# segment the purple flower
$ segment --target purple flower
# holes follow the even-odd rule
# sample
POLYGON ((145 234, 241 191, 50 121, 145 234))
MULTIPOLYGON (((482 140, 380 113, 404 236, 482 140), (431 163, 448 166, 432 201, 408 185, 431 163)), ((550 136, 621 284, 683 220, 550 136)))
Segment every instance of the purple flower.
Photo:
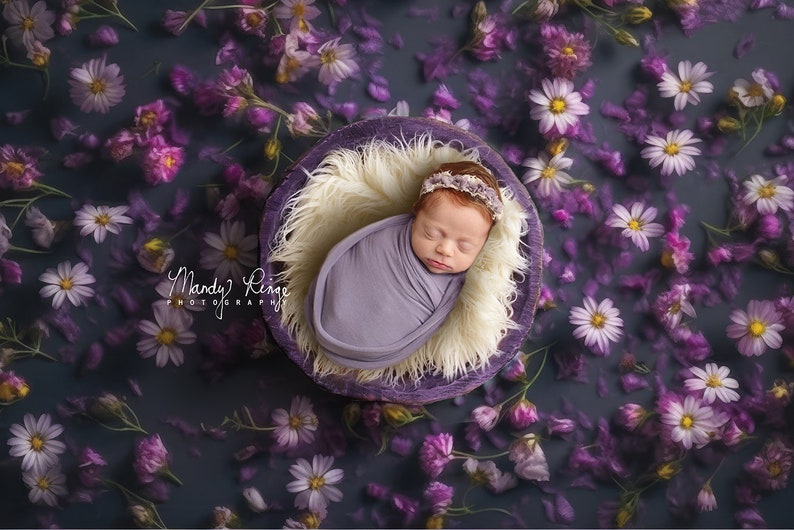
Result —
POLYGON ((98 28, 95 32, 89 35, 89 43, 94 47, 111 47, 117 45, 119 42, 119 37, 117 31, 112 26, 104 25, 98 28))
POLYGON ((452 454, 453 448, 453 436, 447 433, 440 433, 427 435, 420 449, 419 459, 422 470, 432 478, 438 477, 442 472, 446 466, 453 458, 452 454))
POLYGON ((590 45, 582 33, 570 33, 564 26, 546 23, 541 26, 541 34, 546 64, 553 75, 561 78, 572 79, 578 74, 591 66, 591 54, 590 45))
POLYGON ((163 443, 158 433, 150 436, 138 439, 134 448, 134 458, 133 467, 138 479, 141 484, 148 484, 153 482, 159 476, 167 476, 178 481, 169 470, 170 459, 169 452, 163 443))
POLYGON ((792 455, 794 455, 794 448, 782 438, 775 437, 765 443, 760 452, 744 465, 744 469, 750 476, 756 487, 763 491, 774 491, 781 490, 787 487, 792 465, 792 455))
POLYGON ((43 174, 39 171, 38 161, 34 156, 32 151, 28 149, 15 147, 9 144, 0 146, 0 188, 8 188, 16 190, 30 188, 38 177, 43 174))
POLYGON ((776 310, 773 302, 769 301, 752 300, 748 303, 747 311, 736 309, 731 312, 730 317, 732 323, 728 325, 726 331, 729 338, 738 339, 737 347, 740 353, 745 356, 758 356, 765 352, 767 348, 776 349, 780 348, 782 344, 782 338, 780 334, 784 327, 781 314, 776 310))
POLYGON ((496 424, 498 422, 502 406, 492 407, 484 405, 475 408, 471 413, 471 419, 484 431, 490 431, 496 424))
POLYGON ((120 75, 120 67, 116 64, 105 65, 106 57, 102 57, 90 60, 78 68, 70 69, 70 78, 68 82, 71 88, 70 93, 73 102, 84 112, 91 112, 96 111, 104 114, 108 112, 111 107, 120 103, 125 93, 124 75, 120 75))
POLYGON ((431 481, 423 492, 423 496, 427 499, 430 504, 432 513, 437 516, 444 515, 452 504, 454 492, 454 489, 450 486, 438 481, 431 481))
POLYGON ((508 421, 513 428, 517 430, 522 430, 536 422, 538 419, 537 407, 523 396, 522 398, 513 404, 508 411, 507 416, 508 421))
POLYGON ((181 147, 169 145, 162 136, 157 135, 153 138, 144 156, 143 162, 144 176, 146 181, 149 185, 154 186, 172 181, 184 162, 184 152, 181 147))
POLYGON ((85 447, 80 453, 77 459, 78 476, 81 483, 88 488, 95 488, 102 485, 103 480, 101 475, 102 471, 108 464, 101 455, 89 447, 85 447))

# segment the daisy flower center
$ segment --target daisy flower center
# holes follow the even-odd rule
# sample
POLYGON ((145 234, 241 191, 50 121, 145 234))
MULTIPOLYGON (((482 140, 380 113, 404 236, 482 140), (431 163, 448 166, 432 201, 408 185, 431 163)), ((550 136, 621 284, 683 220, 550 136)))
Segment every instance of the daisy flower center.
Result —
POLYGON ((687 93, 691 91, 693 84, 689 81, 683 81, 680 86, 680 91, 683 93, 687 93))
POLYGON ((97 215, 94 217, 94 221, 97 225, 101 226, 105 226, 111 221, 110 217, 107 213, 104 213, 97 215))
POLYGON ((25 16, 27 17, 23 17, 20 23, 20 26, 23 31, 28 31, 34 28, 35 24, 35 20, 33 18, 29 17, 25 16))
POLYGON ((148 127, 155 123, 156 123, 157 113, 153 111, 145 111, 140 117, 140 124, 145 127, 148 127))
POLYGON ((172 169, 176 163, 175 157, 168 155, 164 157, 164 164, 168 169, 172 169))
POLYGON ((45 491, 49 489, 50 485, 50 482, 46 477, 42 477, 37 480, 36 485, 40 490, 45 491))
POLYGON ((37 433, 31 437, 30 443, 31 449, 36 452, 40 452, 44 445, 44 441, 37 433))
POLYGON ((758 97, 763 95, 763 89, 761 85, 757 83, 753 83, 748 87, 747 94, 748 96, 753 97, 758 97))
POLYGON ((607 319, 604 315, 599 313, 595 313, 591 318, 590 322, 592 326, 599 329, 603 328, 606 323, 607 319))
POLYGON ((233 245, 227 245, 224 251, 224 256, 227 260, 232 261, 237 260, 239 252, 237 246, 233 245))
POLYGON ((290 428, 295 429, 299 427, 302 423, 301 417, 299 416, 290 416, 289 420, 289 424, 290 428))
POLYGON ((262 22, 264 17, 258 12, 251 12, 246 15, 245 20, 248 25, 252 27, 258 27, 262 22))
POLYGON ((637 219, 631 219, 627 224, 628 228, 634 231, 638 231, 641 229, 642 225, 637 219))
POLYGON ((312 490, 317 490, 321 488, 325 485, 325 481, 323 477, 319 476, 312 476, 309 481, 309 488, 312 490))
POLYGON ((73 282, 71 277, 66 277, 68 278, 63 278, 59 281, 58 285, 64 290, 70 290, 73 286, 73 282))
POLYGON ((24 172, 25 167, 23 163, 11 161, 13 162, 8 162, 2 165, 3 171, 13 178, 20 177, 24 172))
POLYGON ((693 418, 689 415, 684 415, 681 419, 679 424, 681 428, 686 429, 690 429, 694 423, 693 418))
POLYGON ((331 63, 335 62, 337 58, 335 50, 330 49, 322 52, 320 56, 320 60, 323 65, 331 64, 331 63))
POLYGON ((168 328, 163 328, 156 335, 155 339, 160 345, 167 346, 173 343, 176 337, 175 333, 172 329, 168 328))
POLYGON ((773 461, 766 465, 769 474, 771 478, 777 478, 780 474, 782 470, 779 462, 773 461))
POLYGON ((671 143, 664 147, 664 153, 670 156, 674 156, 678 154, 680 150, 679 146, 675 143, 671 143))
POLYGON ((546 166, 540 173, 541 178, 548 179, 553 179, 555 176, 557 171, 555 168, 546 166))
POLYGON ((708 377, 708 378, 705 382, 706 386, 713 388, 722 387, 723 385, 721 380, 717 375, 713 374, 708 377))
POLYGON ((93 79, 88 86, 91 93, 95 95, 104 92, 106 87, 104 81, 100 79, 93 79))
POLYGON ((293 16, 293 17, 303 19, 305 15, 305 5, 302 3, 297 3, 292 7, 291 12, 293 16))
POLYGON ((564 46, 560 51, 562 55, 569 56, 573 56, 575 55, 573 47, 569 46, 564 46))
POLYGON ((774 185, 770 183, 764 185, 759 187, 757 191, 758 196, 762 199, 768 199, 774 197, 776 194, 776 190, 774 185))
POLYGON ((564 99, 558 97, 551 100, 549 104, 549 108, 550 112, 554 114, 558 114, 563 113, 566 109, 566 103, 564 99))
POLYGON ((680 302, 675 302, 669 307, 668 312, 671 314, 676 314, 681 310, 681 306, 680 302))
POLYGON ((748 331, 753 338, 759 338, 765 333, 766 327, 763 323, 757 320, 753 320, 748 326, 748 331))

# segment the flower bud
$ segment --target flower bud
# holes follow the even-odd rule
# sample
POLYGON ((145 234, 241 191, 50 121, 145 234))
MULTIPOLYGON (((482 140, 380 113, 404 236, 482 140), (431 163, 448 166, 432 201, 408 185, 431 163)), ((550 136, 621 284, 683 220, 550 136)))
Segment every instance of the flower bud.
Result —
POLYGON ((319 514, 312 512, 306 512, 299 517, 299 521, 303 524, 305 528, 310 529, 314 529, 319 528, 322 522, 322 518, 319 514))
POLYGON ((399 427, 410 423, 416 419, 410 411, 405 406, 392 403, 385 403, 381 409, 381 416, 387 424, 393 427, 399 427))
POLYGON ((472 11, 471 16, 472 21, 475 26, 484 20, 487 16, 487 6, 483 0, 479 0, 475 5, 472 11))
POLYGON ((656 475, 660 478, 664 480, 670 480, 674 476, 680 471, 681 467, 677 462, 667 462, 658 466, 656 470, 656 475))
POLYGON ((697 496, 697 507, 700 512, 712 511, 717 508, 717 501, 709 481, 702 486, 697 496))
POLYGON ((613 36, 616 42, 621 45, 626 46, 639 47, 639 41, 629 32, 625 30, 617 30, 613 36))
POLYGON ((538 419, 538 415, 536 407, 534 404, 525 398, 522 398, 512 405, 507 416, 510 423, 515 429, 523 429, 535 423, 538 419))
POLYGON ((635 6, 626 10, 622 15, 623 21, 629 24, 641 24, 651 19, 653 15, 652 11, 645 6, 635 6))
POLYGON ((120 399, 114 395, 109 393, 103 393, 94 401, 90 408, 90 412, 98 419, 103 420, 107 420, 117 418, 123 416, 123 410, 124 406, 120 399))
POLYGON ((270 137, 265 143, 263 150, 264 157, 268 160, 273 160, 281 153, 282 145, 279 139, 275 137, 270 137))
POLYGON ((785 96, 779 93, 775 93, 770 100, 767 105, 767 109, 771 116, 775 116, 779 115, 783 110, 787 102, 787 100, 785 96))
POLYGON ((159 238, 153 237, 148 240, 137 252, 136 257, 138 262, 141 267, 150 272, 161 273, 168 269, 175 256, 175 253, 168 243, 159 238))
POLYGON ((758 253, 758 257, 764 267, 768 268, 772 270, 778 270, 781 266, 781 261, 779 255, 774 250, 770 249, 761 249, 758 253))
POLYGON ((725 133, 730 133, 738 131, 742 129, 741 123, 736 119, 732 117, 723 117, 718 120, 717 124, 717 128, 720 132, 725 133))
POLYGON ((569 145, 569 141, 565 138, 559 138, 549 142, 546 147, 546 150, 552 157, 557 155, 566 151, 569 145))
POLYGON ((135 525, 140 528, 152 528, 156 527, 155 517, 151 509, 143 505, 136 504, 129 506, 128 510, 135 525))
POLYGON ((501 409, 501 405, 494 407, 484 405, 476 407, 472 412, 471 415, 472 420, 476 422, 481 429, 486 432, 492 430, 497 423, 498 422, 501 409))
POLYGON ((213 510, 212 523, 213 521, 213 528, 241 528, 241 522, 236 514, 230 509, 224 506, 216 506, 213 510))
POLYGON ((242 494, 246 501, 248 506, 253 512, 258 513, 266 511, 269 507, 263 498, 259 490, 254 487, 248 487, 243 490, 242 494))

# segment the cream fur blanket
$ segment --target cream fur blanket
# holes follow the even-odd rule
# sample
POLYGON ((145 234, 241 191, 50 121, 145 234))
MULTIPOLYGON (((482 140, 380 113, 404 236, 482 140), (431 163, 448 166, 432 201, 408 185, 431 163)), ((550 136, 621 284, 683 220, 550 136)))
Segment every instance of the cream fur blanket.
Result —
POLYGON ((480 159, 475 150, 462 152, 453 146, 433 141, 427 134, 411 139, 400 139, 395 142, 373 141, 353 149, 336 149, 327 154, 321 165, 310 172, 305 186, 287 202, 281 227, 275 237, 269 260, 282 266, 277 281, 290 292, 281 309, 281 319, 303 353, 313 357, 314 372, 320 376, 331 374, 354 375, 361 383, 379 379, 386 385, 413 380, 417 385, 425 374, 441 374, 449 381, 470 371, 483 369, 498 350, 499 342, 508 331, 517 327, 512 320, 512 303, 516 294, 516 281, 529 267, 522 249, 522 237, 527 231, 526 214, 509 189, 502 188, 505 204, 502 220, 495 224, 483 250, 467 273, 464 287, 455 306, 443 326, 419 351, 397 365, 377 370, 355 370, 339 366, 324 356, 306 324, 303 306, 309 287, 319 270, 329 250, 349 233, 378 220, 409 211, 419 192, 422 181, 429 172, 443 162, 480 159))

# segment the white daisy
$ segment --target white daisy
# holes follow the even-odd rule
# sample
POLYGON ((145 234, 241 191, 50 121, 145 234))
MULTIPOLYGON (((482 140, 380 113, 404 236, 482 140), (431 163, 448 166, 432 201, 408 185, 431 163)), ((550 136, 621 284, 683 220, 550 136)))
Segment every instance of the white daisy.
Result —
POLYGON ((609 350, 609 343, 618 341, 622 335, 623 320, 619 316, 619 310, 613 306, 612 299, 606 298, 598 304, 592 297, 586 296, 583 301, 583 307, 572 307, 569 314, 569 322, 576 327, 573 332, 574 337, 583 339, 584 345, 598 353, 606 354, 609 350))
POLYGON ((628 209, 621 204, 615 204, 612 208, 612 213, 606 220, 606 225, 616 228, 623 228, 622 235, 630 239, 643 252, 649 249, 648 237, 658 237, 664 233, 664 227, 659 223, 652 222, 655 218, 657 213, 657 209, 651 206, 646 209, 644 203, 640 202, 634 202, 628 209))
POLYGON ((53 26, 56 20, 56 13, 47 9, 47 1, 39 0, 31 6, 27 0, 16 0, 9 2, 1 2, 6 5, 3 9, 3 16, 8 23, 5 32, 10 41, 23 45, 26 49, 30 47, 37 41, 43 42, 53 38, 55 34, 53 26))
POLYGON ((74 226, 82 227, 79 234, 82 236, 93 234, 95 242, 99 243, 103 242, 108 233, 116 234, 120 234, 122 224, 131 224, 134 220, 124 214, 129 210, 129 206, 94 206, 86 203, 80 210, 75 212, 74 226))
POLYGON ((40 472, 56 465, 58 461, 58 455, 66 450, 65 444, 56 438, 63 432, 63 427, 59 424, 53 424, 50 415, 45 413, 36 418, 28 412, 23 418, 23 424, 12 424, 9 429, 13 436, 7 442, 10 447, 9 454, 13 457, 22 457, 21 467, 22 471, 30 471, 40 472))
POLYGON ((691 395, 685 397, 683 404, 675 400, 670 400, 667 405, 667 409, 661 416, 661 422, 673 427, 670 436, 673 441, 681 444, 686 450, 694 446, 699 448, 705 446, 710 440, 710 433, 716 428, 713 421, 714 413, 711 407, 702 405, 701 400, 691 395))
POLYGON ((571 81, 563 78, 542 79, 542 91, 535 89, 531 90, 529 96, 530 101, 536 104, 530 111, 530 118, 540 120, 539 131, 543 134, 555 128, 559 134, 564 135, 570 127, 577 125, 579 121, 579 116, 589 114, 589 106, 582 102, 581 94, 573 90, 574 86, 571 81))
POLYGON ((189 330, 193 320, 189 313, 185 311, 174 311, 158 306, 153 306, 154 321, 144 320, 138 324, 138 330, 145 336, 137 342, 137 348, 142 358, 154 357, 157 367, 163 367, 170 361, 179 367, 184 361, 184 354, 179 344, 193 344, 197 337, 195 333, 189 330))
POLYGON ((787 211, 791 210, 794 205, 794 190, 784 184, 788 181, 788 177, 784 175, 779 176, 769 180, 758 174, 753 174, 743 184, 747 191, 743 198, 744 202, 749 205, 755 203, 758 212, 763 215, 776 213, 778 208, 787 211))
POLYGON ((330 85, 356 75, 360 70, 359 66, 355 60, 355 47, 351 44, 340 44, 341 37, 338 37, 324 43, 317 51, 320 61, 320 66, 318 80, 325 85, 330 85))
POLYGON ((308 398, 301 396, 295 396, 292 401, 289 412, 281 408, 273 410, 272 419, 275 427, 273 433, 280 447, 292 448, 301 443, 308 444, 314 440, 314 434, 318 426, 318 419, 313 410, 312 403, 308 398))
POLYGON ((735 80, 732 90, 736 95, 741 103, 746 107, 755 107, 764 105, 774 95, 774 91, 769 82, 763 69, 757 69, 752 72, 752 81, 741 79, 735 80))
POLYGON ((644 142, 649 145, 641 150, 641 156, 649 160, 649 164, 652 168, 661 165, 661 174, 666 176, 675 173, 681 175, 695 167, 695 161, 693 157, 701 153, 700 149, 690 145, 702 141, 694 137, 692 131, 685 130, 673 130, 667 133, 665 138, 654 135, 647 135, 644 142))
POLYGON ((661 97, 674 97, 674 108, 679 111, 684 109, 687 104, 697 105, 700 101, 699 93, 713 93, 713 84, 705 80, 712 76, 715 72, 708 72, 707 67, 703 62, 699 62, 694 65, 687 59, 678 63, 678 75, 668 70, 662 74, 662 81, 657 84, 661 97))
POLYGON ((732 339, 738 339, 737 347, 740 353, 745 356, 758 356, 765 352, 767 348, 776 349, 782 346, 782 338, 779 332, 786 328, 782 323, 782 316, 775 308, 774 303, 769 301, 750 300, 746 311, 739 309, 733 310, 729 316, 732 323, 727 326, 726 332, 728 337, 732 339))
POLYGON ((523 161, 522 165, 529 168, 521 178, 526 185, 537 180, 537 186, 538 194, 543 197, 556 196, 561 192, 563 187, 569 184, 573 179, 565 170, 572 166, 573 160, 562 155, 565 153, 559 153, 551 157, 547 153, 541 152, 538 157, 528 158, 523 161))
POLYGON ((206 233, 203 239, 209 247, 201 251, 200 266, 205 269, 214 270, 216 278, 220 281, 231 278, 233 282, 238 283, 242 281, 243 277, 242 267, 253 267, 256 263, 256 258, 254 250, 257 246, 257 235, 245 235, 245 227, 243 222, 237 221, 233 222, 223 221, 220 227, 220 234, 206 233))
POLYGON ((732 389, 738 388, 739 384, 735 379, 728 377, 730 371, 728 367, 723 366, 721 367, 714 363, 707 363, 704 369, 694 366, 690 367, 690 371, 694 377, 685 380, 684 385, 688 390, 693 391, 703 390, 702 396, 705 403, 709 404, 713 403, 716 399, 726 403, 740 400, 740 395, 732 389))
POLYGON ((287 484, 286 489, 292 493, 298 493, 295 499, 295 506, 300 509, 307 509, 324 517, 327 513, 327 506, 329 501, 336 502, 341 500, 343 495, 340 489, 336 486, 344 477, 343 469, 330 469, 334 461, 333 456, 314 455, 311 464, 305 459, 300 458, 290 467, 289 471, 296 480, 287 484))
POLYGON ((56 466, 42 470, 29 470, 24 472, 22 478, 24 483, 30 490, 28 496, 29 500, 33 503, 42 503, 55 508, 58 504, 58 497, 68 494, 65 485, 66 481, 66 477, 60 470, 60 466, 56 466))
POLYGON ((79 262, 73 267, 68 260, 57 265, 57 269, 50 268, 39 276, 39 280, 47 284, 38 291, 43 298, 53 297, 52 306, 56 309, 60 308, 67 299, 74 307, 85 303, 86 299, 93 297, 94 291, 89 285, 95 283, 96 279, 88 271, 88 267, 84 262, 79 262))
POLYGON ((289 33, 299 31, 302 33, 309 33, 312 29, 312 25, 308 22, 321 14, 321 12, 317 7, 313 5, 315 0, 281 0, 279 5, 274 8, 273 13, 276 18, 283 20, 290 20, 289 33))

